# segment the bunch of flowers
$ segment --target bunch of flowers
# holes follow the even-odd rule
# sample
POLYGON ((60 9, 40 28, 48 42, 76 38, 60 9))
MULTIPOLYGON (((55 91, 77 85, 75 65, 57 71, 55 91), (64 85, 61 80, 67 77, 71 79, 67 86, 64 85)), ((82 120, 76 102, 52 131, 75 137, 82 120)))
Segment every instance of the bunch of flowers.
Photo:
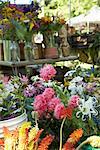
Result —
POLYGON ((59 31, 59 30, 65 23, 65 21, 63 17, 57 16, 45 16, 41 18, 40 23, 40 29, 43 34, 44 32, 51 33, 55 33, 53 32, 59 31))
MULTIPOLYGON (((47 134, 44 138, 40 138, 40 136, 43 132, 43 129, 39 130, 38 126, 32 127, 30 122, 24 122, 20 127, 15 129, 16 130, 10 131, 7 127, 3 127, 4 139, 0 139, 0 149, 3 150, 17 150, 15 149, 22 150, 48 150, 50 145, 53 141, 55 137, 50 134, 49 135, 47 134)), ((83 135, 83 130, 80 128, 75 130, 71 133, 63 146, 60 150, 80 150, 80 148, 84 145, 88 143, 89 144, 93 147, 100 148, 100 137, 98 136, 92 136, 88 138, 82 143, 77 147, 76 146, 77 143, 79 142, 83 135)))
POLYGON ((43 35, 45 47, 55 47, 55 41, 54 34, 60 30, 61 28, 65 23, 65 22, 64 18, 63 18, 59 16, 45 16, 40 19, 40 24, 39 22, 40 25, 39 30, 43 35))
POLYGON ((28 78, 26 76, 22 76, 18 77, 19 76, 10 77, 7 76, 3 77, 0 81, 0 120, 3 120, 15 117, 16 116, 19 114, 21 114, 24 110, 25 103, 23 93, 23 88, 25 88, 28 83, 28 78))
POLYGON ((18 128, 11 132, 7 127, 5 127, 3 128, 4 136, 4 140, 0 140, 0 150, 17 150, 15 149, 20 150, 48 150, 49 145, 51 144, 54 138, 52 135, 46 135, 46 137, 44 137, 41 141, 39 138, 41 134, 43 131, 43 129, 39 130, 38 127, 34 126, 36 127, 31 127, 31 123, 29 122, 27 122, 23 124, 22 123, 21 127, 18 128))
POLYGON ((34 29, 38 27, 37 23, 36 22, 38 14, 39 10, 40 12, 40 8, 38 4, 39 3, 33 3, 33 2, 29 5, 26 6, 24 5, 19 6, 15 4, 10 4, 9 2, 5 2, 7 3, 1 2, 3 3, 1 8, 0 9, 1 13, 0 18, 1 18, 0 23, 0 27, 1 27, 0 31, 2 32, 3 36, 5 36, 6 39, 11 39, 13 37, 13 39, 14 41, 16 37, 18 41, 20 39, 28 40, 28 37, 29 39, 31 35, 32 37, 33 31, 34 29), (12 30, 15 31, 15 34, 13 35, 12 30))
MULTIPOLYGON (((64 141, 62 142, 65 142, 66 137, 65 128, 69 128, 72 131, 78 127, 83 127, 85 131, 85 135, 94 133, 97 134, 98 130, 98 129, 94 121, 94 117, 98 116, 98 111, 97 106, 98 108, 98 103, 97 98, 93 95, 96 87, 97 88, 94 83, 86 82, 82 76, 77 76, 75 77, 69 82, 68 87, 65 87, 61 84, 55 83, 57 82, 52 81, 52 78, 55 76, 56 72, 52 65, 44 65, 44 66, 40 71, 40 76, 35 77, 31 77, 34 83, 38 82, 42 84, 40 91, 42 92, 34 94, 34 88, 30 87, 26 90, 30 90, 29 96, 31 94, 32 99, 34 96, 33 105, 33 111, 34 111, 37 112, 38 116, 38 123, 40 128, 44 128, 44 131, 49 133, 53 133, 53 135, 55 135, 55 145, 59 142, 59 136, 62 137, 62 131, 63 133, 63 137, 64 141), (91 90, 85 85, 90 85, 93 84, 93 90, 91 90), (59 129, 60 127, 60 135, 58 134, 57 129, 59 129), (64 132, 62 128, 65 121, 65 123, 64 132), (31 93, 31 89, 33 90, 31 93)), ((59 146, 54 146, 57 148, 59 146)), ((31 113, 34 114, 33 112, 31 113)))

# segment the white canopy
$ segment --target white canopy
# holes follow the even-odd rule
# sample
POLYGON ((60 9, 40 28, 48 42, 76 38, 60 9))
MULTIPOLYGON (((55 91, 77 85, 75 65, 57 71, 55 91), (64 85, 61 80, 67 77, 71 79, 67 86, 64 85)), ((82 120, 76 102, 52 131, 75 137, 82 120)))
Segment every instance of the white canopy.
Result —
POLYGON ((68 24, 73 26, 74 25, 75 25, 79 24, 84 23, 84 16, 85 18, 84 14, 81 14, 81 15, 74 17, 67 21, 68 24))
POLYGON ((96 6, 92 7, 86 14, 82 14, 78 16, 74 17, 67 21, 68 24, 73 26, 76 25, 84 23, 98 23, 99 25, 100 21, 100 7, 96 6))
POLYGON ((97 6, 93 7, 94 8, 90 9, 90 11, 88 11, 85 17, 85 21, 91 23, 100 23, 100 7, 95 7, 97 6))

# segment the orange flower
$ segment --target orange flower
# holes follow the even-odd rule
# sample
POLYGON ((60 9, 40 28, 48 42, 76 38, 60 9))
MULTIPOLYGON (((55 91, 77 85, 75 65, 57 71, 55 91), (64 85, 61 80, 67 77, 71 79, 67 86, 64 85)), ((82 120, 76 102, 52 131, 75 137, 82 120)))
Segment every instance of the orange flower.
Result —
POLYGON ((48 150, 48 146, 50 145, 54 138, 53 136, 49 135, 48 135, 44 138, 43 139, 40 143, 39 148, 38 146, 38 150, 48 150))
POLYGON ((0 145, 4 145, 4 140, 0 139, 0 145))
POLYGON ((76 130, 69 136, 71 137, 67 140, 74 145, 79 141, 83 134, 83 130, 81 128, 76 130))
POLYGON ((5 137, 11 137, 13 135, 11 133, 7 127, 3 127, 4 138, 5 137))
POLYGON ((34 143, 37 142, 40 136, 43 131, 43 129, 41 129, 41 131, 40 129, 34 139, 34 143))
POLYGON ((75 150, 75 149, 71 143, 67 141, 64 145, 62 150, 75 150))
POLYGON ((65 24, 65 22, 64 18, 60 18, 59 20, 60 24, 65 24))
POLYGON ((68 108, 63 109, 61 113, 61 118, 63 118, 67 117, 69 119, 73 118, 72 117, 72 115, 73 109, 70 107, 66 107, 68 108))

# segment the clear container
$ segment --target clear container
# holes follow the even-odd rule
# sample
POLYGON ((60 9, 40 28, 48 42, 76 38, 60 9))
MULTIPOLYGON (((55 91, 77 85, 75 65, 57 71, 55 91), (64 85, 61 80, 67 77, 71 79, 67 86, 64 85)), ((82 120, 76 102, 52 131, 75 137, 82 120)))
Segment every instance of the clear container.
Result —
POLYGON ((20 50, 18 45, 14 40, 12 43, 11 41, 10 50, 10 60, 13 61, 20 61, 20 50))

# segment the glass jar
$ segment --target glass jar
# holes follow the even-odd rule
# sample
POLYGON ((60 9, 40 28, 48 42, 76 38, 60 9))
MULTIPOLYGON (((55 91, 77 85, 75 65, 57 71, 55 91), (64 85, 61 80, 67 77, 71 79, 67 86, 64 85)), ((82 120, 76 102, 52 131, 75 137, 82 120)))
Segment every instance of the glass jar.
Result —
POLYGON ((14 41, 12 41, 10 45, 10 61, 20 61, 20 53, 18 44, 14 41))
POLYGON ((33 55, 32 48, 33 50, 31 42, 25 42, 24 50, 25 52, 25 60, 29 60, 28 61, 33 59, 33 55))

